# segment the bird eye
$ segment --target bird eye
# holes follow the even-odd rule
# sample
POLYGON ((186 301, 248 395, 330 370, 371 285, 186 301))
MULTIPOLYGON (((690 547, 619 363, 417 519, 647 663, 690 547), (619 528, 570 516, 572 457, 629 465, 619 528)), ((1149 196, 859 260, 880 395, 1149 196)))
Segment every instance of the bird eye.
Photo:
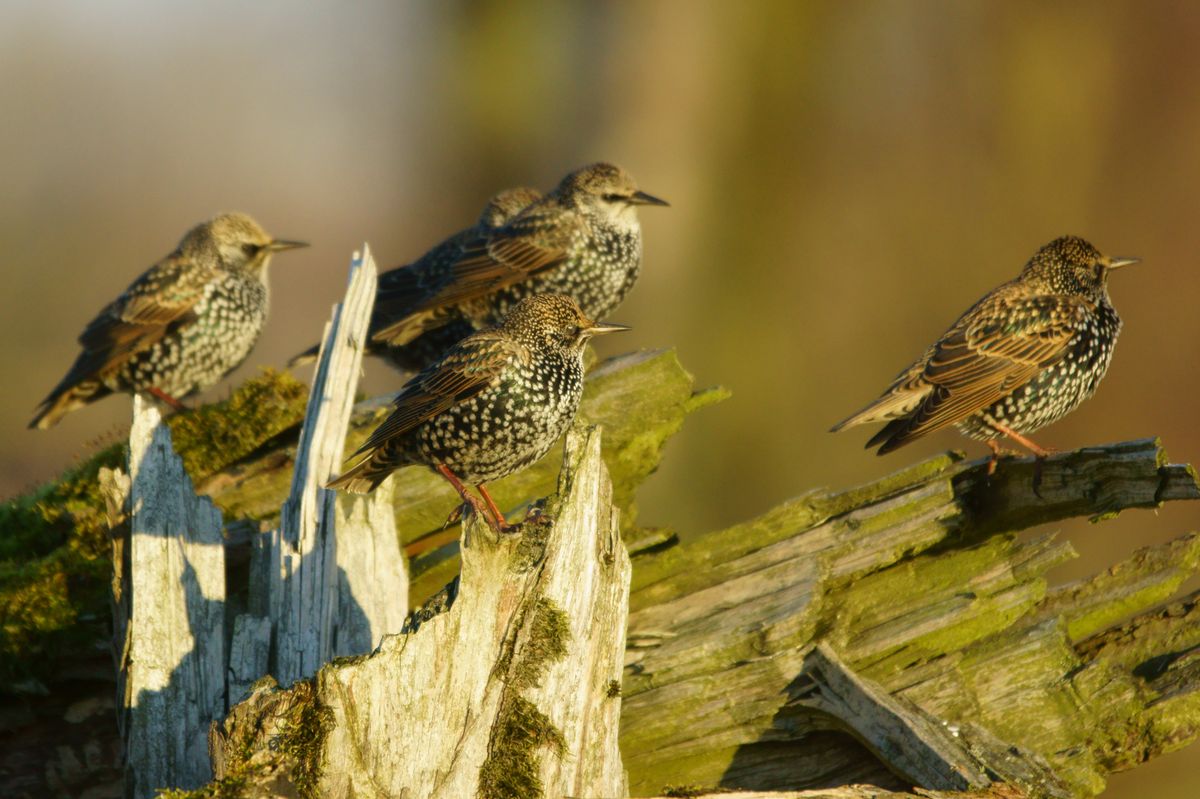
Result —
POLYGON ((603 199, 608 202, 616 203, 619 202, 625 202, 629 200, 629 197, 625 195, 613 193, 603 194, 603 199))
POLYGON ((250 243, 242 244, 242 251, 249 257, 255 257, 262 249, 260 245, 250 243))

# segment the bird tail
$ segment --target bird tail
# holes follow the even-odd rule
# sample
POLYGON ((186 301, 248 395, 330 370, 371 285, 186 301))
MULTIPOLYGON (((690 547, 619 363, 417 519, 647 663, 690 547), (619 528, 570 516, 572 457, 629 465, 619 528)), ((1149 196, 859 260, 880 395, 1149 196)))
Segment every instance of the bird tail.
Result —
POLYGON ((320 345, 313 345, 312 347, 294 356, 288 360, 287 365, 290 368, 294 368, 314 362, 319 354, 320 345))
POLYGON ((326 488, 358 494, 368 494, 380 485, 398 466, 394 459, 385 455, 382 450, 374 450, 365 458, 349 470, 325 484, 326 488))
POLYGON ((892 420, 873 435, 863 447, 867 449, 878 447, 876 455, 884 455, 915 440, 916 436, 910 435, 913 424, 911 419, 906 417, 892 420))
POLYGON ((58 423, 66 414, 112 393, 111 389, 97 380, 86 380, 81 382, 58 387, 39 404, 34 417, 28 425, 30 429, 48 429, 58 423))

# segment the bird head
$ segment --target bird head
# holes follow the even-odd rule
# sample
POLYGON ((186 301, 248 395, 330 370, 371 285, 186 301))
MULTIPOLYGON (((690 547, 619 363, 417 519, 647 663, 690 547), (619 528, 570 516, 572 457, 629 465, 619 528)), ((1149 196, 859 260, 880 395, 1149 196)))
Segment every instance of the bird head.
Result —
POLYGON ((303 242, 274 239, 254 220, 246 214, 233 212, 220 214, 194 228, 186 234, 180 244, 180 250, 185 253, 206 250, 215 253, 221 264, 227 271, 247 273, 265 279, 266 271, 272 255, 279 251, 308 246, 303 242))
POLYGON ((667 202, 640 190, 631 175, 621 167, 608 163, 600 162, 583 167, 567 175, 560 183, 555 193, 563 200, 604 219, 612 226, 635 229, 638 225, 636 211, 638 205, 668 206, 667 202))
POLYGON ((1084 239, 1074 236, 1064 236, 1049 243, 1037 251, 1025 267, 1021 276, 1022 281, 1041 283, 1053 292, 1077 294, 1098 300, 1105 295, 1109 273, 1114 269, 1137 263, 1140 259, 1127 257, 1112 257, 1104 255, 1084 239))
POLYGON ((493 196, 486 206, 479 219, 478 223, 480 227, 493 230, 502 226, 531 204, 540 199, 542 195, 538 190, 527 187, 517 187, 504 190, 493 196))
POLYGON ((511 308, 501 323, 501 327, 528 347, 542 351, 564 351, 581 355, 586 344, 593 336, 628 330, 628 326, 599 323, 589 318, 570 296, 555 294, 539 294, 525 298, 511 308))

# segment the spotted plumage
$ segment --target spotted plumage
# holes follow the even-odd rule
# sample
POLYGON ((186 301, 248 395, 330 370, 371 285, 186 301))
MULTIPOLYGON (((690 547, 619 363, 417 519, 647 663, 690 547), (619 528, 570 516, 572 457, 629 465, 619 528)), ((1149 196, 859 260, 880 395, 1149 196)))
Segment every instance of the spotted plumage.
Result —
POLYGON ((619 167, 601 162, 572 172, 549 194, 525 205, 517 214, 492 227, 481 225, 442 244, 410 266, 393 271, 389 286, 382 285, 378 297, 385 310, 377 310, 371 331, 372 347, 402 369, 420 369, 447 345, 476 330, 494 325, 522 298, 540 293, 558 293, 573 297, 590 318, 602 318, 615 309, 637 280, 642 260, 641 230, 637 215, 637 205, 667 205, 664 201, 639 190, 631 176, 619 167))
POLYGON ((268 310, 267 268, 274 252, 304 245, 271 238, 254 220, 243 214, 229 212, 195 227, 184 236, 176 250, 145 272, 93 319, 78 338, 83 350, 59 385, 43 401, 29 426, 44 429, 55 425, 66 413, 115 392, 146 392, 175 405, 182 398, 213 385, 246 358, 260 335, 268 310))
POLYGON ((970 437, 987 442, 998 453, 997 439, 1006 436, 1042 456, 1047 452, 1024 436, 1061 418, 1093 394, 1109 365, 1122 322, 1110 302, 1106 284, 1111 270, 1133 263, 1138 259, 1106 257, 1081 238, 1064 236, 1039 249, 1017 278, 990 292, 959 318, 918 360, 902 372, 877 401, 832 428, 836 431, 862 423, 887 422, 866 444, 879 447, 878 454, 885 454, 925 434, 953 424, 970 437))
MULTIPOLYGON (((502 226, 543 195, 534 188, 519 187, 505 190, 491 198, 473 226, 457 232, 433 247, 415 262, 385 272, 380 275, 368 331, 367 353, 385 359, 402 371, 415 371, 434 361, 451 346, 477 329, 453 306, 433 309, 417 318, 409 320, 409 339, 396 346, 388 337, 377 334, 408 318, 413 297, 438 292, 451 278, 451 267, 461 257, 465 247, 502 226)), ((297 366, 315 359, 319 351, 319 344, 290 359, 289 365, 297 366)))
POLYGON ((409 464, 424 464, 442 473, 470 503, 476 504, 461 483, 475 483, 491 507, 495 523, 503 527, 503 520, 482 485, 523 469, 542 457, 573 421, 583 389, 583 352, 591 336, 625 328, 597 323, 588 318, 571 298, 563 295, 536 295, 517 302, 496 327, 469 335, 446 352, 443 357, 412 378, 398 393, 391 413, 358 452, 366 457, 329 486, 359 493, 370 492, 394 470, 409 464))

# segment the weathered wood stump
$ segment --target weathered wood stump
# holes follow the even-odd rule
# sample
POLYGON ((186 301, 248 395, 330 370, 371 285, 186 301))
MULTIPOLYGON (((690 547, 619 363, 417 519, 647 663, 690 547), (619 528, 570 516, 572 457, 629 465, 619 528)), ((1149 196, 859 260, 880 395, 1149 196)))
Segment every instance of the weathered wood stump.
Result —
POLYGON ((619 533, 607 471, 602 460, 598 428, 569 434, 558 493, 546 503, 545 515, 526 522, 518 533, 498 536, 472 516, 463 533, 462 572, 432 603, 413 614, 404 633, 387 637, 371 655, 338 660, 288 691, 265 681, 213 734, 218 777, 249 787, 246 796, 268 796, 284 779, 306 795, 329 797, 425 797, 626 796, 624 774, 617 742, 630 563, 619 533))
POLYGON ((225 553, 221 513, 208 498, 196 497, 157 409, 135 396, 133 428, 130 435, 129 476, 110 471, 101 477, 113 511, 124 506, 129 525, 114 580, 114 639, 118 660, 118 720, 124 738, 128 797, 151 797, 163 786, 196 787, 212 777, 204 739, 196 734, 224 716, 226 708, 224 613, 225 587, 225 553))

